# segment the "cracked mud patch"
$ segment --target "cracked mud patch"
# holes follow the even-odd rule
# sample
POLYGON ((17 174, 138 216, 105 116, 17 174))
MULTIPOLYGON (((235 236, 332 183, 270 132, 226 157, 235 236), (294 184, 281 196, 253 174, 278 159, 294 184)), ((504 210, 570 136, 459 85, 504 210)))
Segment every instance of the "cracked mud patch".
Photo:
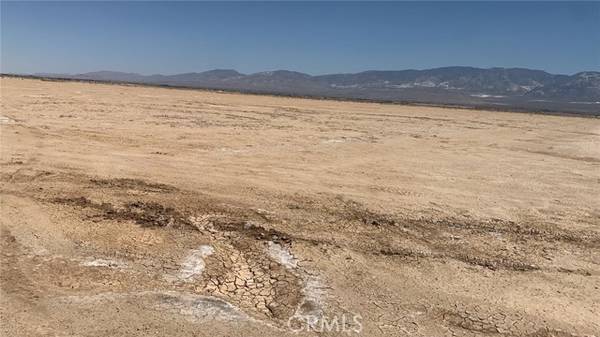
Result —
POLYGON ((296 260, 286 247, 281 246, 291 242, 290 238, 281 232, 266 228, 255 221, 225 214, 206 214, 182 213, 172 208, 148 201, 125 202, 120 207, 109 203, 95 202, 85 197, 76 198, 56 198, 51 200, 56 203, 68 205, 93 213, 86 216, 89 221, 99 217, 105 220, 132 221, 144 227, 154 227, 190 230, 204 232, 212 236, 214 241, 214 247, 204 245, 189 251, 181 262, 178 272, 174 275, 165 274, 165 280, 191 283, 195 291, 222 299, 237 306, 252 316, 263 319, 272 319, 282 324, 300 308, 305 311, 321 310, 321 303, 315 297, 316 290, 314 278, 305 279, 296 264, 296 260))
POLYGON ((539 322, 535 317, 529 317, 525 314, 511 313, 506 313, 499 311, 494 311, 480 307, 474 307, 466 308, 461 306, 457 306, 452 310, 444 310, 441 314, 443 320, 448 322, 454 334, 460 334, 460 331, 493 336, 504 336, 553 337, 591 337, 588 335, 582 335, 559 329, 547 327, 543 322, 539 322))
POLYGON ((267 317, 282 321, 292 315, 301 297, 302 280, 284 266, 274 261, 267 256, 262 248, 263 243, 241 239, 242 241, 235 242, 231 245, 221 245, 221 254, 214 256, 213 262, 209 263, 205 272, 206 280, 204 284, 204 290, 211 295, 224 298, 237 304, 242 308, 255 312, 260 316, 267 317))

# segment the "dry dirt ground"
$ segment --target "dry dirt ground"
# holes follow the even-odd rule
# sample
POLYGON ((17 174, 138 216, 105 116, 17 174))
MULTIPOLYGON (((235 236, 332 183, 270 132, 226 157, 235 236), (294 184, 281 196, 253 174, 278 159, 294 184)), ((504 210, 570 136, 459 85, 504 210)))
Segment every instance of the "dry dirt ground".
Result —
POLYGON ((1 82, 1 244, 0 331, 3 336, 532 336, 600 336, 600 123, 599 119, 423 107, 312 100, 145 87, 3 78, 1 82))

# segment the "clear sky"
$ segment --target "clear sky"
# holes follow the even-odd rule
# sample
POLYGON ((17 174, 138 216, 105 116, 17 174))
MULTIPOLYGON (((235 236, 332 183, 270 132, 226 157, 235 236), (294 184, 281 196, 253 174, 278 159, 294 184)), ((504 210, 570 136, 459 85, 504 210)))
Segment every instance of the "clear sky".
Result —
POLYGON ((25 73, 45 72, 74 73, 102 70, 137 72, 142 74, 196 72, 217 68, 232 68, 245 73, 279 69, 286 69, 316 74, 373 70, 419 69, 455 65, 466 65, 480 67, 524 67, 569 74, 584 70, 600 70, 600 2, 579 3, 575 2, 440 2, 436 3, 394 2, 242 2, 207 3, 201 2, 2 2, 1 6, 1 68, 2 72, 25 73))

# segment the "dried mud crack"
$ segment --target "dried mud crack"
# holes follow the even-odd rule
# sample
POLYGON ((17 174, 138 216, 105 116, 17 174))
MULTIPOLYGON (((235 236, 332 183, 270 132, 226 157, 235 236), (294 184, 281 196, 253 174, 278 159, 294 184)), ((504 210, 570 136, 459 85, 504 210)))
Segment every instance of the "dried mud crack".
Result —
MULTIPOLYGON (((71 206, 87 213, 82 217, 89 222, 108 221, 133 222, 144 228, 167 228, 205 232, 211 235, 211 239, 210 254, 200 255, 194 251, 183 264, 198 264, 193 259, 202 260, 202 271, 197 273, 184 272, 185 276, 167 277, 170 282, 177 284, 194 280, 189 288, 195 292, 222 299, 258 319, 269 319, 283 326, 301 305, 308 306, 303 290, 307 281, 302 276, 307 274, 296 266, 293 270, 268 255, 268 247, 273 244, 289 246, 293 240, 277 230, 267 229, 253 221, 232 217, 222 214, 184 214, 170 207, 152 201, 140 201, 126 202, 118 206, 105 202, 95 202, 86 197, 65 198, 59 197, 50 199, 51 203, 71 206)), ((123 180, 118 179, 116 184, 109 180, 102 180, 104 188, 119 188, 123 180)), ((135 185, 143 188, 153 184, 137 181, 135 185)), ((163 185, 160 192, 170 192, 175 190, 163 185)))

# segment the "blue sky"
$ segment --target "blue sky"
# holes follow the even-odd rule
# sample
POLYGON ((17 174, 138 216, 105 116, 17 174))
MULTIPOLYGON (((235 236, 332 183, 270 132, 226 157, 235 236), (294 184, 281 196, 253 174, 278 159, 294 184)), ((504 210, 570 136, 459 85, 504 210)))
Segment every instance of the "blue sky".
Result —
POLYGON ((208 70, 216 68, 232 68, 246 73, 278 69, 287 69, 316 74, 371 70, 418 69, 455 65, 517 67, 535 68, 555 73, 573 73, 584 70, 600 70, 600 2, 437 2, 259 2, 219 2, 1 2, 1 71, 17 73, 55 72, 75 73, 102 70, 168 74, 208 70))

